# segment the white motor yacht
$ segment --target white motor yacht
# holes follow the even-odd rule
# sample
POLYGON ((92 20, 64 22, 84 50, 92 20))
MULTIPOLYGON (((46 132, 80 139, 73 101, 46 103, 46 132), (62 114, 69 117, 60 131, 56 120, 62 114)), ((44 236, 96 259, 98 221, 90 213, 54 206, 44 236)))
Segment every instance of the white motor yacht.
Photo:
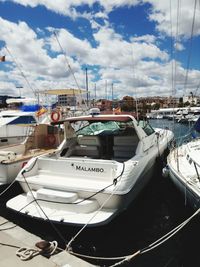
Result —
POLYGON ((163 155, 174 135, 169 129, 153 129, 146 120, 138 122, 133 116, 127 115, 107 115, 97 114, 96 110, 92 114, 87 116, 71 117, 59 122, 64 124, 65 133, 65 137, 63 142, 55 152, 50 154, 32 158, 19 173, 16 179, 20 184, 24 192, 11 199, 6 203, 7 207, 17 212, 34 218, 48 220, 55 222, 78 226, 82 225, 93 226, 105 225, 117 215, 127 208, 129 204, 133 201, 149 181, 152 176, 153 171, 157 158, 163 155))

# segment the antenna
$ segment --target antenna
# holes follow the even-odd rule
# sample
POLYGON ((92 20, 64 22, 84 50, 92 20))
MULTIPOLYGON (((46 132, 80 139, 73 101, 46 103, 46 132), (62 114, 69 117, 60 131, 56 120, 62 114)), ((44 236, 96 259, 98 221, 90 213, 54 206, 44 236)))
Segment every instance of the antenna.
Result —
POLYGON ((111 85, 111 90, 112 100, 113 102, 113 82, 111 85))
POLYGON ((105 80, 105 98, 107 101, 107 80, 105 80))
MULTIPOLYGON (((138 122, 139 120, 138 111, 137 96, 136 91, 136 87, 135 89, 135 94, 136 108, 136 118, 138 122)), ((133 66, 132 64, 133 68, 133 81, 134 81, 135 71, 134 70, 135 70, 134 66, 134 62, 133 58, 134 60, 133 53, 133 48, 131 45, 132 51, 132 60, 133 66)))
POLYGON ((96 82, 95 85, 95 89, 94 87, 95 91, 95 102, 96 100, 96 82))
POLYGON ((88 93, 88 79, 87 68, 85 68, 86 76, 86 87, 87 101, 87 107, 88 105, 89 98, 88 93))

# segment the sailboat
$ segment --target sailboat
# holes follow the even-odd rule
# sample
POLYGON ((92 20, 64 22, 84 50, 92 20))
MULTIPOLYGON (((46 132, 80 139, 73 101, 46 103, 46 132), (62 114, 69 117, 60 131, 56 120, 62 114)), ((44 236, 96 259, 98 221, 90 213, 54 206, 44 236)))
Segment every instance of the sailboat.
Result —
POLYGON ((31 159, 27 164, 19 173, 16 179, 23 189, 23 193, 18 195, 11 199, 6 203, 7 208, 35 219, 50 220, 57 223, 70 224, 76 226, 84 225, 91 226, 98 226, 107 224, 128 207, 147 184, 151 178, 158 157, 162 156, 164 152, 173 138, 173 132, 168 129, 153 129, 149 123, 145 120, 137 121, 132 115, 104 115, 99 113, 97 108, 90 110, 90 115, 84 116, 70 117, 57 123, 64 125, 65 133, 64 141, 54 153, 44 155, 31 159))
POLYGON ((184 196, 185 200, 195 209, 200 207, 200 117, 197 121, 191 134, 191 138, 186 142, 170 151, 170 152, 167 158, 167 165, 164 170, 163 170, 165 174, 168 174, 170 178, 176 186, 184 196))

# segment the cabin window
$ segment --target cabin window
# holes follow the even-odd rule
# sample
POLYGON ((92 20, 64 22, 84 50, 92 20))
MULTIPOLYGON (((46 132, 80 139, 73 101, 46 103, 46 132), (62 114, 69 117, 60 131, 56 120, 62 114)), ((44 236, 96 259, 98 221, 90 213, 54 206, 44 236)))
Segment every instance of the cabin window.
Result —
POLYGON ((154 133, 155 132, 153 128, 152 129, 151 125, 148 125, 150 124, 146 121, 139 121, 139 125, 143 128, 144 131, 148 136, 154 133))
POLYGON ((18 117, 12 121, 7 124, 25 124, 36 123, 36 121, 34 117, 32 116, 22 116, 18 117))

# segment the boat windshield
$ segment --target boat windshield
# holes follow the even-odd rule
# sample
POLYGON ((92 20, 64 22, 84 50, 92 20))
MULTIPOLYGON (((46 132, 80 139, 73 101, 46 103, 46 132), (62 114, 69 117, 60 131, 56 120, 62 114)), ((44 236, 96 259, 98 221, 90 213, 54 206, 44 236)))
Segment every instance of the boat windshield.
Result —
POLYGON ((111 121, 102 121, 96 122, 97 121, 90 123, 88 121, 88 124, 76 132, 77 135, 97 135, 102 134, 100 135, 107 134, 117 134, 120 132, 130 130, 132 129, 134 132, 134 127, 133 123, 129 121, 129 122, 111 121))

